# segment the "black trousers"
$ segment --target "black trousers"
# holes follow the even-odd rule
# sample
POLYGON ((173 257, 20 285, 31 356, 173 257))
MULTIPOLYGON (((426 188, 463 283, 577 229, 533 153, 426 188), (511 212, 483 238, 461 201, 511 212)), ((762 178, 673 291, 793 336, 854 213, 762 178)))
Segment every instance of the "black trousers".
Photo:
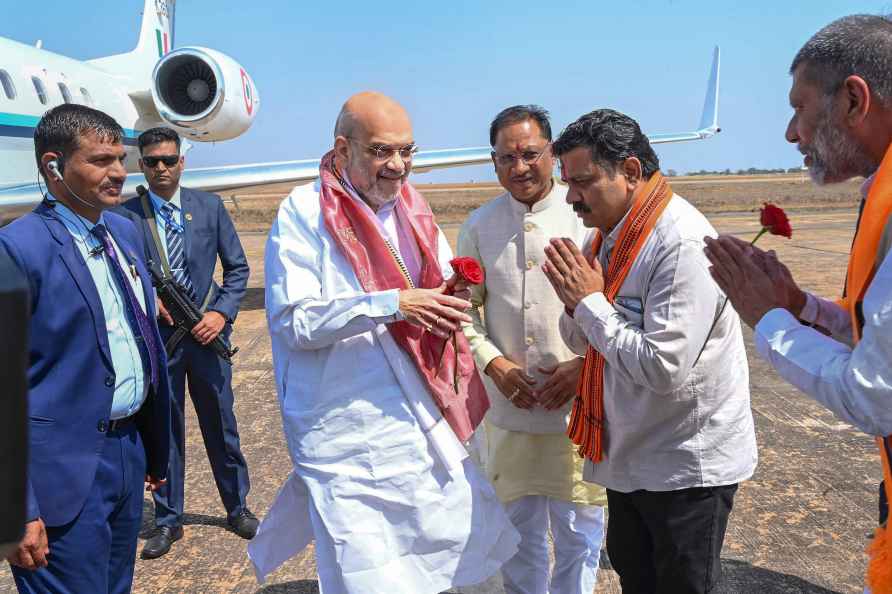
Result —
POLYGON ((234 410, 234 396, 231 385, 232 377, 231 366, 226 363, 209 348, 203 347, 187 335, 167 362, 172 392, 170 464, 167 483, 154 493, 156 525, 173 527, 182 525, 184 509, 185 456, 185 388, 187 382, 215 482, 229 520, 235 519, 246 507, 246 497, 250 488, 247 465, 240 448, 240 440, 234 410))
POLYGON ((607 549, 612 565, 619 575, 623 594, 705 594, 714 592, 721 576, 720 554, 737 484, 717 487, 694 488, 664 492, 646 491, 642 490, 626 493, 607 490, 609 519, 607 534, 607 549))

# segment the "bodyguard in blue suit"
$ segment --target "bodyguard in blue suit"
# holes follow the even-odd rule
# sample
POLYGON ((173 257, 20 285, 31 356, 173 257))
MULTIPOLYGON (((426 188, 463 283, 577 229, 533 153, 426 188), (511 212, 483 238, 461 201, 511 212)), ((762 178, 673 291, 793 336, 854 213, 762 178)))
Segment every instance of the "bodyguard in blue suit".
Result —
POLYGON ((185 387, 187 382, 217 487, 232 530, 244 538, 253 538, 259 522, 246 506, 249 480, 246 462, 241 452, 233 403, 231 366, 207 346, 219 333, 227 341, 247 284, 249 269, 245 255, 231 220, 219 196, 180 187, 179 182, 184 166, 179 136, 170 128, 152 128, 139 136, 140 164, 149 186, 149 195, 128 200, 118 211, 136 223, 142 235, 147 257, 160 273, 170 273, 188 293, 191 299, 205 312, 202 320, 189 334, 177 333, 174 327, 162 322, 161 333, 170 356, 169 369, 173 393, 172 430, 169 482, 155 494, 156 529, 142 549, 143 558, 156 558, 168 552, 173 542, 181 538, 184 505, 185 387), (212 277, 218 256, 222 265, 223 286, 217 286, 212 277))
POLYGON ((155 319, 155 303, 149 274, 144 264, 142 240, 132 222, 105 210, 119 203, 125 176, 123 130, 110 116, 87 107, 67 103, 48 111, 37 125, 34 136, 38 167, 49 188, 45 200, 32 212, 0 230, 0 247, 4 247, 28 280, 31 297, 30 341, 28 374, 30 450, 26 536, 16 552, 8 557, 19 592, 104 593, 130 592, 139 529, 141 524, 144 481, 157 490, 167 474, 170 432, 170 393, 163 345, 155 319))

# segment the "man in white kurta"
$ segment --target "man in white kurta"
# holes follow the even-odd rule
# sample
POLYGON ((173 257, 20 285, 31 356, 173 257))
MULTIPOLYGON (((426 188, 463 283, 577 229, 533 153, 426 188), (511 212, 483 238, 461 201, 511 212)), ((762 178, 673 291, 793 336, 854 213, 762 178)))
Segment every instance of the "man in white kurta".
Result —
MULTIPOLYGON (((459 300, 425 289, 366 291, 322 219, 319 181, 297 187, 283 203, 270 234, 265 257, 266 303, 283 424, 294 469, 248 550, 260 580, 314 539, 321 589, 326 593, 433 593, 486 580, 515 552, 518 537, 489 484, 468 458, 463 446, 439 410, 415 366, 388 331, 388 324, 404 319, 444 336, 468 317, 460 311, 459 300)), ((422 262, 412 233, 393 207, 395 197, 408 174, 414 149, 408 117, 399 105, 377 93, 363 93, 346 102, 336 129, 335 153, 346 155, 342 181, 350 197, 366 210, 408 275, 417 283, 422 262)), ((450 248, 439 233, 439 265, 449 279, 450 248)))
POLYGON ((494 166, 500 182, 508 191, 472 212, 459 233, 457 254, 476 258, 485 269, 485 283, 471 288, 473 324, 465 327, 492 404, 485 421, 485 469, 522 539, 518 552, 501 570, 508 594, 590 594, 595 587, 604 532, 605 489, 582 480, 583 460, 566 434, 571 402, 576 390, 581 360, 563 343, 557 322, 564 308, 541 269, 545 247, 552 237, 570 237, 581 245, 589 232, 566 202, 566 187, 553 182, 554 160, 550 150, 551 132, 546 110, 536 106, 513 106, 496 115, 491 127, 494 166), (554 545, 554 567, 549 577, 549 527, 554 545))

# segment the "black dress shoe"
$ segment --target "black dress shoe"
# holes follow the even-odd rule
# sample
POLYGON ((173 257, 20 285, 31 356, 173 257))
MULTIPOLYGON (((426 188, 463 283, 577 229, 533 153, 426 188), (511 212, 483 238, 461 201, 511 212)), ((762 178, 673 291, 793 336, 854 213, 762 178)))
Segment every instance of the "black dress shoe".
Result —
POLYGON ((183 530, 182 526, 171 527, 165 526, 159 526, 147 540, 142 550, 142 557, 145 559, 154 559, 162 556, 170 550, 172 543, 182 538, 183 534, 183 530))
POLYGON ((256 534, 259 525, 259 521, 251 511, 245 508, 239 515, 228 520, 229 525, 236 534, 245 539, 251 540, 256 534))

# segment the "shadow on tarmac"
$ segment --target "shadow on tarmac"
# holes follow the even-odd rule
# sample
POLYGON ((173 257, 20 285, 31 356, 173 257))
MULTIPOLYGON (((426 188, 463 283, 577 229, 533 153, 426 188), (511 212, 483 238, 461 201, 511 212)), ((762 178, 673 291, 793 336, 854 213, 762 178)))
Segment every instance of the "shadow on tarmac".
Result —
POLYGON ((719 590, 719 594, 749 594, 753 593, 766 594, 844 594, 838 591, 827 589, 807 581, 799 577, 755 566, 743 561, 722 559, 723 577, 719 590))
MULTIPOLYGON (((824 588, 798 577, 754 566, 746 562, 736 560, 722 559, 723 579, 718 591, 721 594, 844 594, 838 591, 824 588)), ((255 594, 318 594, 319 590, 317 580, 299 580, 262 587, 255 594)))

